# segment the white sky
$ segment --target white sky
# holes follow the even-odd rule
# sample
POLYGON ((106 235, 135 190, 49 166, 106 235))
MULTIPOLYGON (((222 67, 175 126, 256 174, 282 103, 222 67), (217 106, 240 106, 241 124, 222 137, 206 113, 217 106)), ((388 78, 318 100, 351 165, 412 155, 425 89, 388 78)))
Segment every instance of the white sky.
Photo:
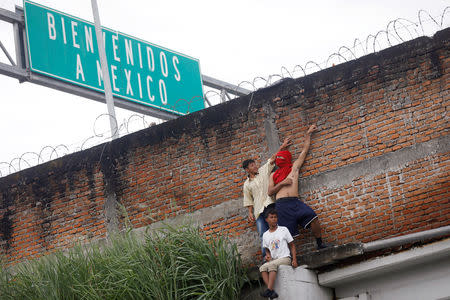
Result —
MULTIPOLYGON (((445 8, 450 5, 450 0, 399 0, 297 1, 237 0, 219 1, 187 1, 175 0, 140 1, 98 0, 102 25, 200 59, 202 73, 234 84, 244 81, 250 81, 259 76, 267 78, 270 74, 281 74, 281 67, 285 66, 290 72, 297 64, 302 65, 311 60, 321 63, 327 60, 328 56, 343 46, 351 47, 355 38, 363 40, 369 35, 385 29, 388 22, 401 17, 418 23, 418 11, 423 8, 434 17, 440 17, 445 8)), ((20 83, 15 79, 0 75, 0 126, 1 130, 0 167, 1 176, 9 173, 8 166, 2 162, 9 162, 27 152, 39 153, 44 146, 66 145, 72 151, 93 135, 94 122, 98 116, 107 112, 106 105, 97 102, 29 83, 20 83)), ((39 3, 89 21, 93 20, 90 0, 35 0, 39 3)), ((0 22, 0 39, 15 59, 12 29, 10 23, 0 22)), ((15 5, 23 6, 20 0, 0 0, 0 7, 13 11, 15 5)), ((119 123, 135 113, 115 108, 119 123)), ((100 132, 108 128, 107 118, 102 118, 96 124, 96 130, 100 132)), ((432 33, 439 28, 428 21, 425 25, 426 33, 432 33)), ((141 127, 142 122, 136 118, 130 123, 131 131, 141 127)), ((35 164, 36 155, 28 154, 22 157, 35 164)), ((444 28, 450 24, 450 9, 447 9, 444 28)), ((8 63, 6 56, 0 50, 0 62, 8 63)), ((47 161, 51 151, 47 147, 46 153, 47 161)), ((17 158, 12 164, 18 169, 17 158)), ((64 151, 61 146, 58 151, 61 155, 64 151)), ((22 161, 21 168, 26 167, 26 163, 22 161)), ((430 19, 423 14, 423 20, 430 19)), ((413 33, 415 28, 409 27, 413 33)))

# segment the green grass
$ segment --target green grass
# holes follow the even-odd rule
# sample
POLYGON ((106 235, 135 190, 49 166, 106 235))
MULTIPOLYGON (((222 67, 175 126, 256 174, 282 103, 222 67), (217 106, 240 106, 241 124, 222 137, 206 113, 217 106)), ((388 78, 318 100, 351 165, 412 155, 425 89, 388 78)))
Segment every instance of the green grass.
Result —
POLYGON ((167 226, 147 234, 143 241, 139 241, 130 233, 125 234, 112 238, 108 246, 92 246, 86 247, 78 246, 65 253, 58 252, 39 259, 23 263, 16 267, 13 274, 3 267, 0 273, 0 299, 155 299, 159 300, 182 299, 237 299, 244 283, 248 280, 235 245, 223 237, 207 240, 200 230, 192 226, 174 227, 167 226))

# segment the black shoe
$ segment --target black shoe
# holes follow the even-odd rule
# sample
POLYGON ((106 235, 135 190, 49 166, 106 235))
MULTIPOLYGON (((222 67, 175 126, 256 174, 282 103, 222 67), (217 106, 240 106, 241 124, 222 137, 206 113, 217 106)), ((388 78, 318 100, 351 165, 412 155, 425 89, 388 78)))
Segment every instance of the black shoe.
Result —
POLYGON ((269 297, 271 299, 278 298, 279 295, 273 290, 272 289, 271 294, 269 297))
POLYGON ((322 249, 334 247, 334 245, 332 244, 322 243, 322 244, 317 246, 317 250, 321 250, 322 249))
POLYGON ((264 298, 269 298, 272 294, 273 291, 272 291, 268 289, 264 290, 266 291, 260 293, 260 295, 264 298))

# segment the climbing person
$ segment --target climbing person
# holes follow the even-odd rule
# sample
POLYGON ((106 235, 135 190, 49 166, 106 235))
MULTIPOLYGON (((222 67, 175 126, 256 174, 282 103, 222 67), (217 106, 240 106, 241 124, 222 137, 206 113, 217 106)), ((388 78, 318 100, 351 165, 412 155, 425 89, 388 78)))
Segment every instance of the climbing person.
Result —
POLYGON ((317 249, 322 249, 331 246, 324 243, 321 236, 321 228, 316 212, 298 198, 299 192, 299 171, 306 157, 310 147, 311 136, 317 129, 316 125, 311 125, 306 133, 303 148, 297 159, 292 164, 292 156, 288 149, 279 151, 275 157, 275 163, 279 168, 270 176, 269 180, 268 195, 272 196, 275 195, 276 201, 276 206, 278 214, 278 225, 287 227, 291 235, 295 237, 299 235, 298 225, 304 228, 310 228, 317 242, 317 249), (285 184, 287 178, 292 184, 285 184))

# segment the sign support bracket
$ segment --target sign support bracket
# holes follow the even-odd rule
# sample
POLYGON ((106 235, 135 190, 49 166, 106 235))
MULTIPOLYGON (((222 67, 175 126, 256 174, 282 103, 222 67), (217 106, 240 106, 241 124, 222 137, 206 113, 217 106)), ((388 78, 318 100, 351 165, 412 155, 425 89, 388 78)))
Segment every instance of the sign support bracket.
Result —
POLYGON ((5 47, 4 46, 2 42, 1 41, 0 39, 0 47, 3 51, 5 55, 6 55, 12 66, 15 66, 16 64, 5 47))

